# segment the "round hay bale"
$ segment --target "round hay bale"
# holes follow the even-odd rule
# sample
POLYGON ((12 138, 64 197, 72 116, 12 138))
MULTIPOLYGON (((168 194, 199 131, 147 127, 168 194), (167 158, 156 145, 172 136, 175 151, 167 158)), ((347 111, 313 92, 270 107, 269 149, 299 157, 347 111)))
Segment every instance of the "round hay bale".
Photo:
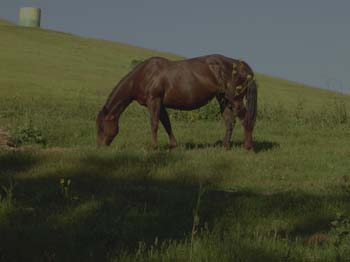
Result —
POLYGON ((19 15, 19 24, 20 26, 33 27, 40 27, 41 17, 41 10, 40 8, 30 7, 22 7, 24 8, 20 8, 19 15))

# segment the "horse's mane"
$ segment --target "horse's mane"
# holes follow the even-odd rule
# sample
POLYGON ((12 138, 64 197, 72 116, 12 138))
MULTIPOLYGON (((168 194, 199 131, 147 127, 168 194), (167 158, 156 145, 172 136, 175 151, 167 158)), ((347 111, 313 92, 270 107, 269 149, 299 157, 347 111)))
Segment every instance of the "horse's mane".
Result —
POLYGON ((137 65, 127 74, 118 82, 108 97, 106 102, 104 106, 107 107, 113 99, 117 92, 120 86, 121 86, 131 79, 132 76, 145 64, 147 60, 146 60, 137 65))

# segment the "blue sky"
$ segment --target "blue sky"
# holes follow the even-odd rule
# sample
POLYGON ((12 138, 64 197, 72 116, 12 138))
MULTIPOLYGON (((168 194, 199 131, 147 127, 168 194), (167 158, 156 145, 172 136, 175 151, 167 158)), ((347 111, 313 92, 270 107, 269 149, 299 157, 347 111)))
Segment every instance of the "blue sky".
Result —
POLYGON ((90 37, 108 39, 190 57, 213 53, 219 53, 229 56, 246 60, 255 71, 315 86, 350 91, 350 17, 348 13, 350 9, 350 1, 330 0, 258 1, 210 0, 96 0, 0 0, 0 17, 17 22, 19 6, 37 6, 42 8, 42 27, 90 37))

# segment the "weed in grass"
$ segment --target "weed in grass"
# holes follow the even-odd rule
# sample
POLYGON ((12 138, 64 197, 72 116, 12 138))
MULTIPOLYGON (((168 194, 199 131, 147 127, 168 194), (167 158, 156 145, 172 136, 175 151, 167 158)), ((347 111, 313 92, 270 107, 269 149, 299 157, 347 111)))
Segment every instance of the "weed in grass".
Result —
POLYGON ((198 229, 200 222, 200 217, 199 212, 201 201, 201 199, 206 190, 205 186, 200 182, 199 183, 198 194, 195 208, 193 210, 193 221, 191 233, 191 241, 190 256, 189 261, 192 262, 193 260, 193 251, 196 239, 196 237, 198 233, 198 229))
POLYGON ((47 140, 45 136, 44 137, 43 132, 33 125, 33 118, 31 110, 27 110, 25 114, 25 116, 24 125, 18 127, 14 133, 14 143, 18 146, 26 144, 38 144, 44 146, 47 144, 47 140))
POLYGON ((71 179, 60 178, 60 190, 63 197, 66 202, 70 203, 72 199, 71 184, 71 179))
POLYGON ((345 214, 339 213, 336 214, 336 219, 331 222, 332 228, 330 232, 330 244, 334 246, 336 253, 336 261, 344 261, 344 259, 349 258, 350 252, 350 218, 343 215, 345 214))
MULTIPOLYGON (((14 190, 16 184, 13 179, 13 178, 10 174, 7 179, 8 181, 7 185, 0 185, 0 231, 1 233, 1 228, 5 228, 9 226, 10 222, 10 218, 11 212, 12 214, 15 209, 15 205, 14 190)), ((0 250, 0 261, 1 259, 1 248, 0 250)))
POLYGON ((47 140, 40 130, 38 128, 30 126, 26 127, 20 128, 15 132, 14 137, 15 144, 18 146, 22 145, 35 144, 41 145, 44 146, 47 144, 47 140))
POLYGON ((0 193, 0 201, 4 203, 7 208, 9 209, 13 207, 14 197, 13 193, 14 191, 14 187, 15 185, 12 179, 11 178, 9 185, 7 186, 1 186, 1 188, 5 194, 2 198, 0 193))
MULTIPOLYGON (((0 185, 0 198, 1 202, 5 204, 8 209, 12 208, 14 204, 14 189, 16 185, 13 174, 9 173, 4 173, 0 178, 1 178, 0 182, 2 182, 0 185)), ((1 160, 0 162, 1 164, 1 160)), ((0 173, 1 175, 1 171, 0 173)))

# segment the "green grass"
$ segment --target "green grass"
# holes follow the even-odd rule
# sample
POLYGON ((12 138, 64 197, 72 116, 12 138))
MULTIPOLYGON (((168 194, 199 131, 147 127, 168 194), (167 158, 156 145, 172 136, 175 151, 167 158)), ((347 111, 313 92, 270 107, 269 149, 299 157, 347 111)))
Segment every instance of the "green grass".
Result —
POLYGON ((217 114, 218 108, 214 102, 199 110, 188 112, 170 111, 175 134, 180 144, 179 148, 169 152, 164 129, 159 131, 160 149, 154 152, 150 151, 150 128, 147 110, 133 103, 121 117, 119 135, 110 148, 97 150, 95 146, 95 116, 118 80, 129 71, 132 61, 158 55, 176 59, 180 57, 112 42, 83 38, 68 34, 38 29, 20 28, 0 21, 0 127, 5 128, 25 144, 15 152, 0 149, 0 261, 283 261, 346 261, 350 251, 349 241, 350 193, 349 177, 350 161, 350 98, 346 96, 259 74, 259 113, 255 133, 255 152, 247 152, 242 148, 243 130, 238 124, 234 131, 232 149, 227 152, 215 143, 224 136, 224 124, 217 114))

